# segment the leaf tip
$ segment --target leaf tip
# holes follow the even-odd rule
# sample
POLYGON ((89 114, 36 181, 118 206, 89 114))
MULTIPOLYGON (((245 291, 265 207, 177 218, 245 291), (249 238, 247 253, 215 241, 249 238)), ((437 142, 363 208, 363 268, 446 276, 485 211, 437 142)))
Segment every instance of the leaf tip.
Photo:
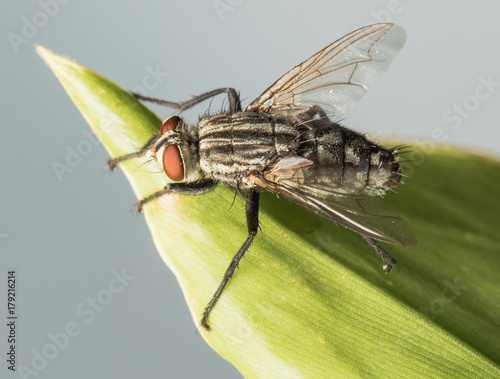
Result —
POLYGON ((53 52, 40 45, 36 44, 34 44, 35 49, 38 55, 39 55, 48 65, 51 58, 54 54, 53 52))
POLYGON ((35 50, 37 53, 44 61, 54 73, 58 73, 64 71, 64 67, 65 68, 81 69, 82 68, 77 62, 72 59, 59 55, 48 49, 38 44, 34 44, 35 50))

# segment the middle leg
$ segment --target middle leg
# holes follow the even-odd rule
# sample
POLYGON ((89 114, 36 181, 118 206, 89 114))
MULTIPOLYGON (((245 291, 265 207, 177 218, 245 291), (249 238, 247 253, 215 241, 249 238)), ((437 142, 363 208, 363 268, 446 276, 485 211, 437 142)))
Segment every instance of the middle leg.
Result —
POLYGON ((182 183, 174 183, 165 185, 163 189, 152 194, 142 199, 136 203, 136 208, 138 212, 142 212, 144 205, 168 193, 173 193, 171 192, 180 193, 186 195, 200 195, 209 192, 215 188, 218 182, 210 179, 203 179, 194 182, 182 183))
POLYGON ((248 237, 233 258, 223 277, 222 281, 204 311, 202 316, 201 325, 205 330, 210 331, 211 327, 208 323, 208 319, 209 315, 223 291, 230 278, 231 278, 239 262, 252 243, 257 233, 258 227, 259 194, 256 188, 251 188, 247 197, 246 204, 246 217, 248 232, 248 237))

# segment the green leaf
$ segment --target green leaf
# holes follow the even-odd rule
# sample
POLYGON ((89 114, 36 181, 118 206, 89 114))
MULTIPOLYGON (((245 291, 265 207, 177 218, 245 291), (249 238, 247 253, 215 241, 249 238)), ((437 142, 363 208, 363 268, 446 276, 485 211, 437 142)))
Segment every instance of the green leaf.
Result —
MULTIPOLYGON (((178 278, 195 323, 204 339, 247 378, 414 377, 499 377, 500 339, 500 235, 498 231, 500 210, 500 162, 494 158, 463 150, 449 148, 414 146, 406 172, 411 176, 396 194, 387 195, 386 199, 413 227, 420 241, 417 248, 385 247, 399 262, 389 275, 384 274, 381 261, 359 236, 269 193, 261 196, 260 231, 210 316, 213 331, 207 332, 198 326, 201 315, 235 252, 246 237, 244 201, 238 195, 233 206, 234 190, 221 186, 205 196, 166 195, 145 206, 145 217, 160 255, 178 278)), ((131 96, 111 82, 70 60, 56 55, 41 47, 36 48, 59 79, 96 134, 113 157, 137 150, 159 128, 160 120, 131 96)), ((161 189, 166 181, 163 175, 149 173, 142 165, 146 158, 137 158, 120 165, 139 199, 161 189)))

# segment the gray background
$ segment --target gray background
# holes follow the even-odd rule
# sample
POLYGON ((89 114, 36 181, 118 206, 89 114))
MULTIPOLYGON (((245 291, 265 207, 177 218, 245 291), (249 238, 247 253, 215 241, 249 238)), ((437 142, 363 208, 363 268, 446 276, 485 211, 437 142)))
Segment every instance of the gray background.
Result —
MULTIPOLYGON (((136 199, 122 173, 104 175, 102 170, 108 157, 102 146, 96 146, 71 173, 58 180, 52 168, 53 162, 64 163, 68 147, 75 149, 89 128, 47 67, 34 52, 33 42, 75 59, 129 90, 141 85, 151 68, 170 73, 152 84, 146 94, 176 101, 222 86, 232 86, 240 91, 245 105, 290 68, 344 34, 377 20, 400 23, 408 32, 408 42, 383 78, 343 121, 357 130, 378 135, 428 139, 445 134, 447 143, 479 149, 499 155, 499 85, 487 92, 480 79, 500 81, 499 2, 456 1, 234 1, 66 1, 55 9, 52 2, 1 2, 1 69, 0 206, 0 352, 7 351, 5 316, 7 268, 18 270, 18 363, 30 367, 34 349, 39 352, 50 343, 49 333, 61 332, 68 322, 76 322, 82 331, 41 370, 38 378, 238 378, 240 374, 209 348, 198 333, 174 277, 158 256, 142 217, 129 212, 136 199), (89 324, 76 312, 78 305, 107 287, 113 270, 125 270, 135 277, 89 324), (16 47, 8 40, 14 34, 23 37, 23 25, 34 18, 41 26, 16 47), (447 120, 456 105, 465 103, 471 111, 447 120), (216 6, 225 7, 225 13, 216 12, 216 6)), ((206 103, 185 115, 192 121, 210 105, 206 103)), ((3 357, 0 364, 0 378, 18 377, 8 371, 3 357)), ((167 109, 154 108, 162 118, 170 114, 167 109)), ((211 107, 216 110, 221 102, 215 101, 211 107)))

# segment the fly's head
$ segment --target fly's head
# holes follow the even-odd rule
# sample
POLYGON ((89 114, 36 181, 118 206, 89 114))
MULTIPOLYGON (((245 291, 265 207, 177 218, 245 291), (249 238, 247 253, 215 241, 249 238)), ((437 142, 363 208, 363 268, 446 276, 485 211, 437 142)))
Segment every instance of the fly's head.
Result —
POLYGON ((178 116, 173 116, 166 119, 162 124, 159 135, 153 146, 149 149, 146 155, 156 162, 162 167, 164 172, 171 181, 178 182, 193 181, 199 177, 199 159, 197 158, 196 137, 185 123, 183 119, 178 116))

